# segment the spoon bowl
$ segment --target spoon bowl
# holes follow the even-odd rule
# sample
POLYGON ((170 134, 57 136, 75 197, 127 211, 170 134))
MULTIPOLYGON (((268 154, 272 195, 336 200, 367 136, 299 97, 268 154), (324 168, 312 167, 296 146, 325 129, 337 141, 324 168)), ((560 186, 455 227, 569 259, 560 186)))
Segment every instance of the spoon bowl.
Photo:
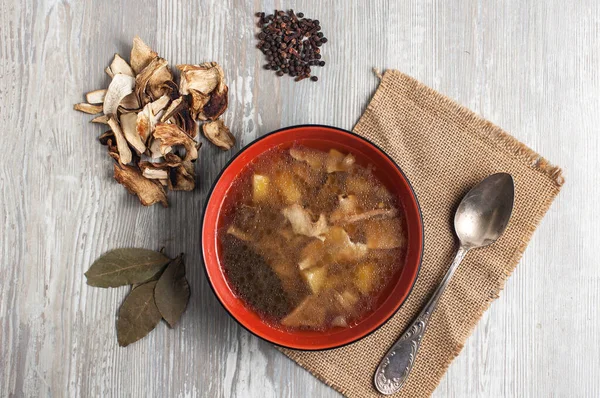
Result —
POLYGON ((512 176, 506 173, 497 173, 486 178, 467 193, 458 206, 454 220, 455 231, 460 241, 462 246, 469 248, 484 247, 496 241, 502 234, 506 228, 511 215, 514 202, 514 182, 512 176))

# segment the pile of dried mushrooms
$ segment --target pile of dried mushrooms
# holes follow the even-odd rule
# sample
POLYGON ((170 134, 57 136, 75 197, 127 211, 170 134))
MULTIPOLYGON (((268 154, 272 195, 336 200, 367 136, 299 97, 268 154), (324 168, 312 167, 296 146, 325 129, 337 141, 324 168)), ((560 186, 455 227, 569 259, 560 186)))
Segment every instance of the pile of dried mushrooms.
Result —
POLYGON ((216 62, 209 62, 198 65, 176 65, 181 74, 178 85, 167 62, 136 36, 133 41, 129 63, 117 53, 105 71, 112 79, 107 89, 96 90, 86 94, 86 102, 75 105, 73 109, 97 116, 91 122, 109 125, 110 129, 99 137, 100 142, 108 147, 109 155, 115 160, 113 177, 132 194, 136 194, 143 205, 148 206, 159 203, 166 207, 168 203, 165 189, 191 191, 195 186, 194 162, 198 159, 198 151, 201 145, 198 134, 198 122, 202 122, 203 133, 208 140, 223 150, 229 150, 235 143, 235 139, 220 117, 228 107, 228 90, 222 69, 216 62))

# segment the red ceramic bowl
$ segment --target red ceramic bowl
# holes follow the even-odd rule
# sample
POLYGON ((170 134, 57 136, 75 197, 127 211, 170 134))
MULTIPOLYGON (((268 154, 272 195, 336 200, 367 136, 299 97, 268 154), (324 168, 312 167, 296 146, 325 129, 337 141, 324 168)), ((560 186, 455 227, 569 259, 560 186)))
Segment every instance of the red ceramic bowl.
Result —
POLYGON ((245 328, 254 334, 270 342, 283 347, 304 350, 319 350, 335 348, 354 342, 373 332, 388 320, 399 308, 407 298, 416 280, 421 263, 423 248, 423 226, 421 214, 417 199, 406 177, 395 163, 380 149, 369 141, 350 132, 336 128, 318 125, 304 125, 281 129, 258 139, 241 150, 225 167, 218 177, 209 193, 205 208, 202 227, 202 251, 207 277, 218 299, 230 315, 245 328), (406 220, 408 245, 403 269, 383 293, 374 311, 354 327, 348 328, 336 328, 326 331, 292 331, 276 328, 265 322, 233 293, 224 274, 219 256, 220 250, 217 234, 224 200, 232 184, 246 166, 262 153, 276 146, 289 147, 295 143, 323 150, 335 148, 343 152, 350 152, 354 154, 359 164, 374 166, 376 175, 399 200, 403 207, 406 220))

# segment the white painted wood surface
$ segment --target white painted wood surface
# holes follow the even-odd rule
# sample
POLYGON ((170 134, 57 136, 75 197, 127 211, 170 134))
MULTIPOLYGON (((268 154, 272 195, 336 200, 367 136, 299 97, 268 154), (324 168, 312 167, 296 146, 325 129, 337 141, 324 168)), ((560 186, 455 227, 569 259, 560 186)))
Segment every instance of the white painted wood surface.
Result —
POLYGON ((488 311, 435 393, 435 397, 600 397, 600 260, 600 213, 598 209, 600 154, 600 3, 596 0, 545 0, 361 1, 357 2, 204 0, 186 1, 101 1, 0 0, 0 123, 3 148, 0 166, 0 396, 333 397, 338 395, 274 349, 237 326, 220 307, 205 280, 199 254, 201 208, 210 183, 231 155, 206 144, 202 149, 200 187, 192 193, 170 194, 171 208, 143 208, 112 179, 111 161, 96 140, 102 129, 87 122, 91 117, 72 111, 72 104, 83 99, 82 93, 107 85, 103 70, 115 52, 128 54, 132 37, 138 33, 172 64, 216 60, 224 66, 230 88, 230 106, 225 118, 240 142, 235 150, 274 128, 301 123, 323 123, 351 129, 377 85, 370 67, 398 68, 453 98, 506 129, 552 161, 564 167, 567 182, 500 297, 488 311), (150 336, 126 349, 117 347, 114 323, 116 310, 128 289, 90 289, 82 274, 96 256, 117 246, 166 247, 170 254, 187 252, 189 280, 194 294, 180 325, 171 331, 162 323, 150 336), (261 70, 262 56, 254 47, 254 11, 291 7, 321 21, 329 41, 323 50, 327 66, 317 72, 321 81, 296 83, 261 70))

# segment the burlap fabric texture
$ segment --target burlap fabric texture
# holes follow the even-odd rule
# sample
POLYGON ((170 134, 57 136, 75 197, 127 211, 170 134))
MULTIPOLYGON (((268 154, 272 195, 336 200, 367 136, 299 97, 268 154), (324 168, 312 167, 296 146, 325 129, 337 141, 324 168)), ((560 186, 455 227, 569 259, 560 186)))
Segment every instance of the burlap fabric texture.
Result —
POLYGON ((316 352, 281 350, 288 356, 321 380, 348 397, 380 397, 372 383, 374 372, 381 358, 417 314, 442 278, 452 259, 457 246, 452 229, 452 216, 460 200, 468 190, 485 177, 496 172, 507 172, 513 175, 516 188, 515 206, 509 227, 499 241, 487 248, 471 251, 458 269, 432 317, 412 372, 398 397, 428 397, 435 389, 452 360, 458 355, 483 314, 502 289, 506 280, 515 268, 536 228, 563 184, 561 171, 501 129, 451 100, 399 71, 387 70, 373 98, 354 129, 356 133, 376 143, 394 159, 408 177, 419 200, 424 220, 425 242, 423 263, 413 292, 395 316, 374 333, 358 342, 338 349, 316 352))

